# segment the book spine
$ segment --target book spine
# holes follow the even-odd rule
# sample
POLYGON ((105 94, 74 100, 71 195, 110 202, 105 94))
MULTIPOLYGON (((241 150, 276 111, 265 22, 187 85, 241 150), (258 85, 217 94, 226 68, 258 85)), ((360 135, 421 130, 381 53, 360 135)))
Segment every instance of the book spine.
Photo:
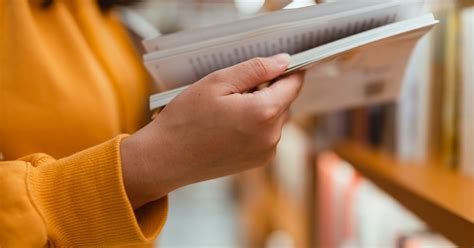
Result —
POLYGON ((458 126, 459 94, 460 77, 459 70, 460 66, 459 59, 459 9, 453 6, 448 12, 445 41, 445 54, 444 69, 445 73, 444 78, 443 102, 442 117, 442 156, 443 162, 447 167, 452 168, 456 167, 458 164, 458 141, 457 136, 458 126))
POLYGON ((431 86, 431 72, 432 60, 431 51, 433 38, 432 33, 426 37, 422 38, 413 52, 405 74, 404 83, 400 100, 397 106, 396 141, 396 153, 401 159, 423 161, 428 157, 428 141, 431 131, 429 123, 430 114, 431 86))
POLYGON ((474 144, 474 112, 473 108, 474 104, 474 75, 473 71, 474 65, 474 8, 469 8, 462 11, 461 19, 462 21, 462 33, 461 43, 462 61, 462 74, 461 97, 461 107, 460 136, 460 159, 461 171, 466 174, 474 177, 474 154, 473 150, 474 144))

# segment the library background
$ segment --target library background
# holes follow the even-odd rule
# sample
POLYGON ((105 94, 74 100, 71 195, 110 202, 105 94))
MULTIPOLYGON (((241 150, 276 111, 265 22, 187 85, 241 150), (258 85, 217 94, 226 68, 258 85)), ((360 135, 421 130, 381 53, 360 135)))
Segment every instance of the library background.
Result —
MULTIPOLYGON (((440 24, 419 42, 411 57, 405 75, 400 99, 396 102, 362 107, 312 116, 293 116, 284 129, 275 160, 268 166, 225 178, 192 185, 170 194, 170 211, 168 221, 157 243, 161 247, 266 247, 270 248, 311 247, 377 247, 422 248, 473 247, 474 241, 474 101, 474 0, 420 0, 428 12, 433 12, 440 24)), ((286 6, 297 7, 322 3, 326 1, 300 0, 195 0, 175 1, 167 0, 149 0, 121 11, 125 21, 149 36, 215 24, 261 13, 278 10, 286 6), (153 26, 145 25, 144 19, 153 26)))

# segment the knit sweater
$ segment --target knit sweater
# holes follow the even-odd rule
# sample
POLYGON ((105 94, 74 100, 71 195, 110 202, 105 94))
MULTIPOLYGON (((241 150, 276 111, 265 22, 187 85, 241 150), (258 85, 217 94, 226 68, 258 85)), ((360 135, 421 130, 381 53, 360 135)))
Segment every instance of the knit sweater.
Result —
POLYGON ((144 125, 149 119, 146 103, 149 92, 149 79, 123 28, 112 11, 104 12, 99 9, 95 0, 54 0, 50 6, 44 7, 42 0, 0 0, 0 160, 0 208, 0 247, 36 247, 53 246, 57 247, 135 245, 150 245, 161 230, 166 218, 167 206, 166 197, 134 210, 127 197, 121 172, 120 147, 121 140, 144 125))

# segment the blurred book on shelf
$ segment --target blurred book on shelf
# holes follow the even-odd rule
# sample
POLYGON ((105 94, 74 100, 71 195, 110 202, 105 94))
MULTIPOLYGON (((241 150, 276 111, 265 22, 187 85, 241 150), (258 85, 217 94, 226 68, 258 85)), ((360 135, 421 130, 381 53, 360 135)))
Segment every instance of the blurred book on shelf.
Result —
POLYGON ((414 51, 411 58, 405 75, 402 92, 396 108, 396 153, 401 159, 410 160, 408 159, 421 161, 427 158, 429 150, 428 147, 431 127, 430 122, 430 105, 430 93, 432 88, 431 79, 431 45, 433 33, 432 32, 421 39, 414 51))
POLYGON ((455 5, 446 10, 445 17, 446 27, 445 25, 444 46, 443 71, 444 73, 442 93, 443 104, 441 112, 441 130, 442 134, 441 139, 441 155, 442 163, 449 168, 455 168, 459 164, 457 160, 459 156, 458 151, 458 125, 459 98, 460 76, 460 64, 459 41, 460 35, 459 10, 455 5))
POLYGON ((446 13, 451 9, 453 4, 451 2, 435 1, 429 1, 424 7, 433 12, 440 20, 440 24, 435 27, 432 32, 420 40, 413 52, 405 74, 402 92, 396 107, 396 154, 400 159, 407 160, 424 161, 435 154, 441 154, 443 141, 443 106, 446 105, 443 101, 443 90, 446 86, 445 81, 445 67, 446 51, 445 46, 447 31, 446 13))
POLYGON ((320 205, 318 213, 319 224, 315 234, 319 236, 319 241, 314 247, 336 248, 371 247, 399 248, 418 247, 456 247, 451 242, 432 231, 418 218, 368 180, 363 177, 348 164, 331 151, 320 152, 317 162, 317 176, 318 201, 320 205), (408 246, 414 244, 418 246, 408 246))
POLYGON ((424 231, 426 232, 413 233, 405 234, 400 236, 398 240, 398 248, 456 248, 457 246, 448 241, 443 237, 438 234, 433 233, 424 231))
POLYGON ((473 154, 470 150, 474 141, 473 101, 474 69, 473 27, 474 17, 472 7, 465 7, 453 1, 428 1, 425 7, 430 11, 440 20, 440 25, 436 26, 431 33, 421 39, 411 54, 404 76, 400 98, 396 104, 384 104, 376 106, 365 106, 350 110, 342 114, 348 115, 346 124, 348 132, 346 138, 374 146, 389 152, 403 160, 425 161, 430 160, 438 161, 447 168, 458 169, 472 175, 474 170, 473 154))
POLYGON ((441 22, 434 30, 420 41, 412 56, 405 78, 404 87, 399 105, 397 120, 398 155, 402 158, 414 159, 420 161, 425 161, 429 159, 436 159, 444 166, 448 168, 459 169, 467 174, 474 175, 474 161, 471 157, 474 139, 473 128, 473 105, 474 83, 473 60, 474 54, 473 23, 474 18, 472 2, 470 6, 467 1, 428 1, 428 7, 441 22))
POLYGON ((469 7, 461 11, 461 43, 462 80, 462 84, 460 92, 461 97, 460 126, 459 138, 460 142, 460 162, 461 170, 468 175, 474 177, 474 95, 474 7, 469 7))

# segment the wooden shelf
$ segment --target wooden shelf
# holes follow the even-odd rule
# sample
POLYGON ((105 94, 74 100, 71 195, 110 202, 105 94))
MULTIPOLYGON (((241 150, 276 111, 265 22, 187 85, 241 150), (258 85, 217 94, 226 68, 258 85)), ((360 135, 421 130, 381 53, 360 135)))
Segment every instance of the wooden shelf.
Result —
POLYGON ((474 247, 474 180, 468 177, 442 167, 435 162, 428 162, 424 164, 404 161, 400 161, 387 154, 357 143, 347 142, 339 144, 334 147, 335 152, 345 160, 352 164, 360 173, 373 182, 420 218, 434 230, 442 234, 460 247, 474 247))
POLYGON ((474 6, 474 1, 470 0, 458 0, 457 3, 460 7, 465 7, 463 8, 470 7, 474 6))

